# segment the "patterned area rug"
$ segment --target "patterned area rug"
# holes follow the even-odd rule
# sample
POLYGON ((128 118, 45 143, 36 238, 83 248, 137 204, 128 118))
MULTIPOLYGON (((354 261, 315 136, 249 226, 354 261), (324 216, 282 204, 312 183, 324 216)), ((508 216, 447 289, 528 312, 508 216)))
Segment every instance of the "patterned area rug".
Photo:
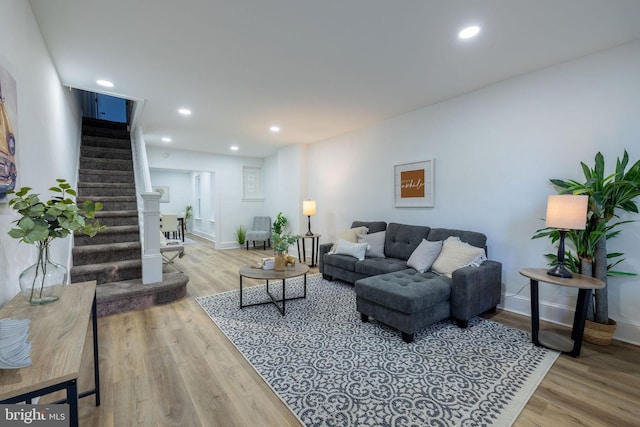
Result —
MULTIPOLYGON (((308 276, 307 298, 288 302, 284 318, 272 304, 239 309, 239 290, 196 299, 198 303, 299 419, 305 426, 456 426, 511 425, 558 356, 557 352, 533 346, 528 333, 492 321, 474 318, 467 329, 460 329, 451 321, 440 322, 416 334, 413 344, 403 343, 400 333, 373 320, 364 324, 355 308, 355 294, 351 285, 323 280, 320 275, 308 276)), ((243 304, 269 300, 262 285, 243 289, 243 304)), ((287 281, 287 297, 302 295, 302 278, 287 281)), ((270 283, 270 291, 275 294, 281 283, 270 283)))

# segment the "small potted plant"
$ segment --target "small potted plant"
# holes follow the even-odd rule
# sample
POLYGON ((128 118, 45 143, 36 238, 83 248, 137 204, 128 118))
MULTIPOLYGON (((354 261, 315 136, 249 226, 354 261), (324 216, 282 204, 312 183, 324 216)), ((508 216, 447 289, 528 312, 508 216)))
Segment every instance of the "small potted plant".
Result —
POLYGON ((193 206, 191 205, 187 205, 185 209, 185 219, 184 217, 186 230, 189 233, 191 229, 191 224, 193 216, 193 206))
POLYGON ((276 253, 274 270, 279 271, 284 271, 286 264, 286 251, 290 245, 297 242, 302 237, 299 235, 295 235, 285 230, 288 222, 287 218, 282 215, 282 212, 280 212, 273 224, 272 233, 272 243, 276 253))
POLYGON ((240 246, 244 245, 246 237, 246 229, 242 226, 240 226, 236 228, 236 239, 240 246))
POLYGON ((97 220, 89 223, 85 220, 95 218, 95 212, 102 209, 102 204, 86 201, 79 207, 71 196, 76 197, 76 191, 63 179, 57 179, 57 185, 48 190, 58 194, 47 201, 41 201, 39 195, 31 192, 32 188, 24 187, 16 191, 8 191, 15 196, 9 201, 9 205, 22 216, 15 221, 16 227, 11 229, 8 234, 13 238, 18 239, 22 242, 35 245, 38 249, 37 259, 35 264, 29 267, 20 274, 19 280, 22 294, 32 305, 40 305, 55 301, 59 298, 62 287, 66 284, 67 270, 64 266, 51 262, 49 258, 49 245, 55 238, 64 238, 73 232, 81 232, 93 237, 96 233, 105 229, 97 220))

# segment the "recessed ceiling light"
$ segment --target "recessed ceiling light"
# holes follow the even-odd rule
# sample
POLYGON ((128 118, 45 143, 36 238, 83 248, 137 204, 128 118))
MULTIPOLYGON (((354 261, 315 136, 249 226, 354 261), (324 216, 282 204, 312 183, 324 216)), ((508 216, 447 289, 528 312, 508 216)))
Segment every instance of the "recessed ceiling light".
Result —
POLYGON ((230 149, 233 151, 238 151, 239 149, 239 147, 234 145, 229 147, 231 148, 230 149))
POLYGON ((96 83, 101 86, 110 88, 113 87, 114 87, 114 83, 110 81, 106 80, 97 80, 96 83))
POLYGON ((273 126, 271 126, 270 129, 271 132, 276 133, 280 131, 280 127, 275 125, 273 126))
POLYGON ((162 141, 165 142, 170 142, 173 140, 169 137, 162 137, 162 141))
POLYGON ((192 115, 191 110, 190 110, 186 108, 181 108, 177 111, 181 114, 184 115, 192 115))
POLYGON ((469 39, 474 37, 478 35, 480 31, 480 27, 478 26, 470 26, 463 29, 458 33, 458 37, 461 39, 469 39))

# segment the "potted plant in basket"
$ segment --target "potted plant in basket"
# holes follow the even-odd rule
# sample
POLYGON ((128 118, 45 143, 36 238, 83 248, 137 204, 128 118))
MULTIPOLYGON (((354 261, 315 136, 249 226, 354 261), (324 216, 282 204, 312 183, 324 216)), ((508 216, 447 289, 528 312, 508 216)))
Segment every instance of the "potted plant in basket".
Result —
POLYGON ((75 197, 76 193, 64 179, 57 179, 57 185, 48 190, 58 194, 47 201, 41 201, 39 195, 31 192, 32 188, 28 187, 23 187, 17 191, 8 191, 16 197, 12 197, 8 204, 22 216, 15 221, 16 227, 11 229, 8 234, 13 238, 18 239, 22 242, 35 245, 38 249, 37 259, 35 264, 29 267, 20 274, 19 280, 23 296, 33 305, 45 304, 59 299, 61 288, 66 284, 67 270, 64 266, 51 262, 49 258, 49 245, 56 238, 64 238, 73 232, 81 232, 93 237, 96 233, 105 229, 97 220, 89 223, 85 220, 95 218, 95 212, 102 209, 102 204, 86 201, 79 207, 71 196, 75 197))
MULTIPOLYGON (((599 151, 595 157, 595 164, 593 168, 581 163, 585 179, 584 183, 573 180, 550 179, 552 183, 559 188, 561 194, 581 194, 589 196, 586 230, 571 230, 567 232, 567 237, 574 247, 576 254, 567 252, 567 267, 576 272, 597 278, 607 283, 607 276, 631 276, 637 274, 618 271, 612 269, 624 259, 619 259, 624 254, 617 252, 607 253, 606 241, 617 236, 621 231, 619 227, 633 220, 618 221, 617 210, 630 213, 639 213, 635 200, 640 194, 640 161, 636 162, 626 171, 629 161, 628 154, 625 149, 623 159, 617 158, 615 173, 604 176, 604 156, 599 151), (618 260, 610 264, 609 261, 617 258, 618 260)), ((609 344, 616 327, 615 321, 609 318, 607 287, 595 290, 594 300, 590 302, 590 309, 585 331, 585 340, 597 344, 609 344)), ((549 236, 554 243, 560 238, 557 230, 546 228, 537 231, 533 238, 549 236)), ((555 255, 544 255, 553 262, 555 255)))
POLYGON ((295 235, 287 231, 286 228, 288 222, 287 218, 282 215, 282 212, 280 212, 273 224, 272 231, 272 243, 276 253, 274 270, 279 271, 284 271, 286 263, 286 251, 291 244, 295 243, 300 239, 301 235, 295 235))

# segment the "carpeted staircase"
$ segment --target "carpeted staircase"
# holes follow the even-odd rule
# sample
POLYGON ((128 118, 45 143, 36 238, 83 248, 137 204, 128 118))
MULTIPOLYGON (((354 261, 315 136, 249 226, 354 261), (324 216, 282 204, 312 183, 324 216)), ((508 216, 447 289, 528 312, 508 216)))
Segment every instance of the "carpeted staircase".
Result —
POLYGON ((71 283, 96 280, 98 285, 96 292, 98 316, 105 315, 166 303, 185 296, 188 277, 181 273, 164 273, 162 283, 142 285, 142 252, 130 135, 126 124, 87 118, 83 118, 77 203, 81 203, 85 200, 101 201, 105 207, 95 215, 102 225, 107 225, 106 229, 92 238, 81 234, 74 235, 73 261, 71 283))

